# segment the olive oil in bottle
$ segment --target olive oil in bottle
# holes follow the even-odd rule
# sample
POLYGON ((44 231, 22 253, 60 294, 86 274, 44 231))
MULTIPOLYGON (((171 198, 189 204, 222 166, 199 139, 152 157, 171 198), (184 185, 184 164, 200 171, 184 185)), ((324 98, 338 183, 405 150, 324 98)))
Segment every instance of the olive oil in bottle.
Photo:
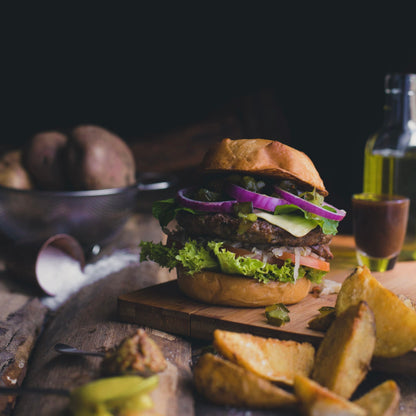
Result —
POLYGON ((364 156, 364 175, 363 192, 393 194, 407 196, 410 200, 410 207, 408 224, 405 242, 400 258, 416 259, 416 74, 390 74, 385 77, 385 94, 384 121, 381 129, 369 138, 366 144, 364 156))

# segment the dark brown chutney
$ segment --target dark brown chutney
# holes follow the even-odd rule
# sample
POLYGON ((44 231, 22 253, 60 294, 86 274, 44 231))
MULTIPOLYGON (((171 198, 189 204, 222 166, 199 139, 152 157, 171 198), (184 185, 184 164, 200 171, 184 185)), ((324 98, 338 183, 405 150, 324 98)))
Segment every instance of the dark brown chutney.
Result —
POLYGON ((379 258, 389 258, 399 254, 404 240, 408 218, 409 204, 409 199, 405 197, 396 195, 374 194, 363 193, 354 195, 352 199, 353 225, 355 240, 357 248, 369 256, 379 258))

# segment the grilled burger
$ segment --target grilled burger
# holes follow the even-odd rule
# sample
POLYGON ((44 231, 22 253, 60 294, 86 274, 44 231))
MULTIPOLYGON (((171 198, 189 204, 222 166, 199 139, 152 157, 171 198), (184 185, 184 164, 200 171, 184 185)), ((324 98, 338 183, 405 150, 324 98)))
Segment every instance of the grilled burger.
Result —
POLYGON ((168 235, 167 244, 141 242, 141 261, 152 260, 169 269, 176 268, 179 288, 190 297, 206 303, 235 306, 256 307, 279 303, 290 304, 297 303, 309 293, 311 281, 319 282, 329 270, 329 260, 333 257, 329 247, 332 236, 336 234, 339 221, 345 217, 345 211, 337 209, 323 200, 328 193, 313 163, 304 153, 275 140, 257 139, 233 140, 228 138, 221 141, 207 153, 201 165, 200 185, 180 190, 175 198, 155 203, 152 212, 168 235), (176 228, 168 230, 168 225, 176 219, 176 228))

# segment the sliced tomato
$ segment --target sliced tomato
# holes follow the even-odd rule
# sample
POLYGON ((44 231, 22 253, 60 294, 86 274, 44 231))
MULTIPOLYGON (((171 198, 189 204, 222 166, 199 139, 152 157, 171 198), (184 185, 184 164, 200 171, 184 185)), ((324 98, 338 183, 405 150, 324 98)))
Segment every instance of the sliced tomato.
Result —
MULTIPOLYGON (((299 263, 304 266, 324 271, 329 271, 330 269, 330 263, 312 256, 300 256, 300 260, 299 263)), ((284 252, 279 257, 280 259, 285 260, 289 259, 290 260, 294 263, 295 263, 295 255, 294 253, 284 252)))
MULTIPOLYGON (((300 265, 328 272, 330 269, 330 263, 315 257, 311 256, 300 256, 300 265)), ((285 260, 289 260, 295 263, 295 253, 284 252, 279 256, 274 256, 268 261, 273 264, 277 264, 281 266, 285 260)), ((227 245, 223 245, 227 250, 232 252, 239 256, 254 258, 261 260, 261 256, 253 256, 252 252, 246 249, 242 248, 237 248, 227 245)))

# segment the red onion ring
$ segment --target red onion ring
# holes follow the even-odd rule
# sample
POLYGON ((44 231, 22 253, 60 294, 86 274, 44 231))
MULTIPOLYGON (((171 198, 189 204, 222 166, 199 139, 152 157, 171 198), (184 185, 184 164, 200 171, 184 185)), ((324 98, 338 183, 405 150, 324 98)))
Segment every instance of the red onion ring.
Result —
POLYGON ((227 186, 227 191, 231 197, 235 198, 239 202, 252 202, 254 208, 256 208, 271 212, 274 212, 276 206, 283 205, 287 205, 288 203, 285 199, 277 198, 247 190, 239 186, 230 183, 227 186))
POLYGON ((327 203, 323 205, 329 207, 335 210, 335 212, 329 211, 322 207, 318 206, 295 195, 276 186, 275 187, 275 191, 283 198, 290 203, 297 205, 300 208, 317 215, 331 220, 340 221, 345 217, 346 213, 344 210, 340 210, 331 205, 327 203))
POLYGON ((177 197, 180 202, 184 207, 201 211, 212 212, 218 212, 229 213, 233 212, 233 205, 238 201, 234 201, 206 202, 194 200, 189 198, 185 196, 188 192, 196 188, 185 188, 177 191, 177 197))

